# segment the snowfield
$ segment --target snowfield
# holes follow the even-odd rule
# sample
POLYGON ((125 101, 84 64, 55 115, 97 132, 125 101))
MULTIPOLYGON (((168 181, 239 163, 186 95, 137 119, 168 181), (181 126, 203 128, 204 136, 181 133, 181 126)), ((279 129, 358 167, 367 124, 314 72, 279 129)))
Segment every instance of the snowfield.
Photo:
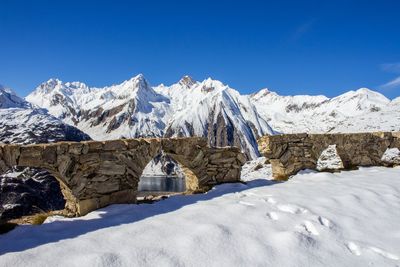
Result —
POLYGON ((303 171, 284 183, 277 183, 270 180, 268 166, 255 167, 260 163, 249 163, 245 168, 247 184, 240 183, 219 185, 205 195, 177 196, 152 204, 130 205, 114 205, 79 218, 70 219, 53 217, 41 226, 21 226, 9 233, 0 236, 0 266, 336 266, 400 266, 400 168, 375 167, 337 173, 322 173, 303 171), (261 179, 260 171, 266 175, 261 179), (256 179, 251 180, 251 172, 256 179))

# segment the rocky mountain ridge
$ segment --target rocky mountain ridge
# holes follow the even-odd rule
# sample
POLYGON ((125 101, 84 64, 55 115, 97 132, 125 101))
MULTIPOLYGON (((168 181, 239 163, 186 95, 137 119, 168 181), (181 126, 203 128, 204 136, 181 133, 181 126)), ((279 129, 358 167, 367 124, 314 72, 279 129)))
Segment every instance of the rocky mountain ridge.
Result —
POLYGON ((49 113, 78 128, 97 140, 143 137, 204 136, 208 137, 209 143, 216 146, 237 145, 245 151, 249 158, 259 156, 256 145, 256 138, 261 135, 274 133, 268 125, 258 114, 247 96, 242 96, 236 91, 218 81, 208 79, 202 82, 195 81, 189 77, 184 77, 177 83, 170 86, 160 85, 152 88, 142 74, 138 75, 120 84, 102 88, 91 88, 81 83, 66 83, 52 79, 40 85, 36 90, 26 97, 26 100, 37 106, 47 109, 49 113))
POLYGON ((399 114, 400 103, 398 99, 390 100, 381 94, 365 88, 351 91, 333 98, 303 95, 291 96, 283 96, 265 89, 250 95, 243 95, 219 81, 209 78, 200 82, 193 79, 189 76, 185 76, 176 83, 169 86, 164 85, 152 86, 141 74, 119 84, 101 88, 90 87, 80 82, 63 82, 54 78, 37 87, 26 99, 32 104, 48 110, 53 115, 71 125, 75 126, 97 140, 140 137, 203 136, 208 138, 210 145, 220 146, 233 145, 241 147, 249 159, 259 156, 256 141, 258 137, 266 134, 308 132, 350 132, 400 129, 400 116, 393 118, 392 113, 399 114), (370 120, 379 120, 379 125, 370 120))

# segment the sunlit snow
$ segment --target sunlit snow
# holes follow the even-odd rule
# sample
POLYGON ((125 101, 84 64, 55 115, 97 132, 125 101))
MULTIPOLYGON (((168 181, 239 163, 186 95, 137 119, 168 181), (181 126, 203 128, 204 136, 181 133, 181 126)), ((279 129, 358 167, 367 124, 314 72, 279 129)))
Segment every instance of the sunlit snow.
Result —
MULTIPOLYGON (((41 226, 21 226, 0 237, 0 266, 335 266, 400 266, 400 201, 400 168, 373 167, 335 173, 301 172, 286 182, 273 182, 268 176, 260 177, 254 170, 247 173, 247 184, 240 183, 219 185, 206 194, 187 196, 177 196, 152 204, 130 205, 114 205, 91 213, 83 217, 70 219, 58 217, 49 219, 41 226), (256 180, 249 179, 252 171, 256 180)), ((265 172, 265 166, 256 169, 265 172)))

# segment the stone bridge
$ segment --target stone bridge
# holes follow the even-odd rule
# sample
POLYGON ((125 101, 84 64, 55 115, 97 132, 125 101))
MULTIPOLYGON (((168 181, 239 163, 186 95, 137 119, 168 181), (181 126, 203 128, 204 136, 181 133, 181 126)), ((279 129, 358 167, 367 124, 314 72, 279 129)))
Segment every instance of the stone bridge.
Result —
POLYGON ((317 162, 322 152, 331 145, 336 145, 336 151, 343 164, 343 169, 350 169, 359 166, 381 166, 387 164, 381 160, 382 156, 388 148, 400 148, 400 132, 376 132, 374 133, 360 133, 338 134, 290 134, 267 136, 261 137, 258 141, 259 151, 271 162, 273 175, 275 179, 285 179, 303 169, 316 169, 317 162))
POLYGON ((148 163, 162 151, 178 162, 182 166, 186 179, 186 186, 189 193, 219 183, 240 181, 241 168, 246 159, 237 147, 227 147, 217 148, 208 146, 205 138, 195 138, 124 139, 108 141, 62 142, 58 143, 26 145, 0 144, 0 172, 4 172, 14 166, 34 167, 48 170, 60 183, 62 191, 66 200, 66 210, 75 215, 83 215, 93 210, 115 203, 135 203, 140 176, 148 163))

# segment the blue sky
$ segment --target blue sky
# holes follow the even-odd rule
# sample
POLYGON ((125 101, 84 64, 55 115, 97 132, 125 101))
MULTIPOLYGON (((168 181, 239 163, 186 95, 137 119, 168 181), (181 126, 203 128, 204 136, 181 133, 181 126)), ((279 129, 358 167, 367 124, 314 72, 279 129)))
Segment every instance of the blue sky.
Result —
POLYGON ((243 93, 251 93, 266 87, 281 94, 322 94, 333 96, 349 90, 365 87, 380 91, 390 98, 400 95, 400 1, 340 1, 185 1, 88 1, 0 0, 0 83, 16 90, 23 97, 42 82, 56 76, 64 81, 81 81, 93 86, 103 86, 119 83, 141 72, 152 84, 171 84, 187 73, 199 81, 209 77, 220 80, 243 93))

